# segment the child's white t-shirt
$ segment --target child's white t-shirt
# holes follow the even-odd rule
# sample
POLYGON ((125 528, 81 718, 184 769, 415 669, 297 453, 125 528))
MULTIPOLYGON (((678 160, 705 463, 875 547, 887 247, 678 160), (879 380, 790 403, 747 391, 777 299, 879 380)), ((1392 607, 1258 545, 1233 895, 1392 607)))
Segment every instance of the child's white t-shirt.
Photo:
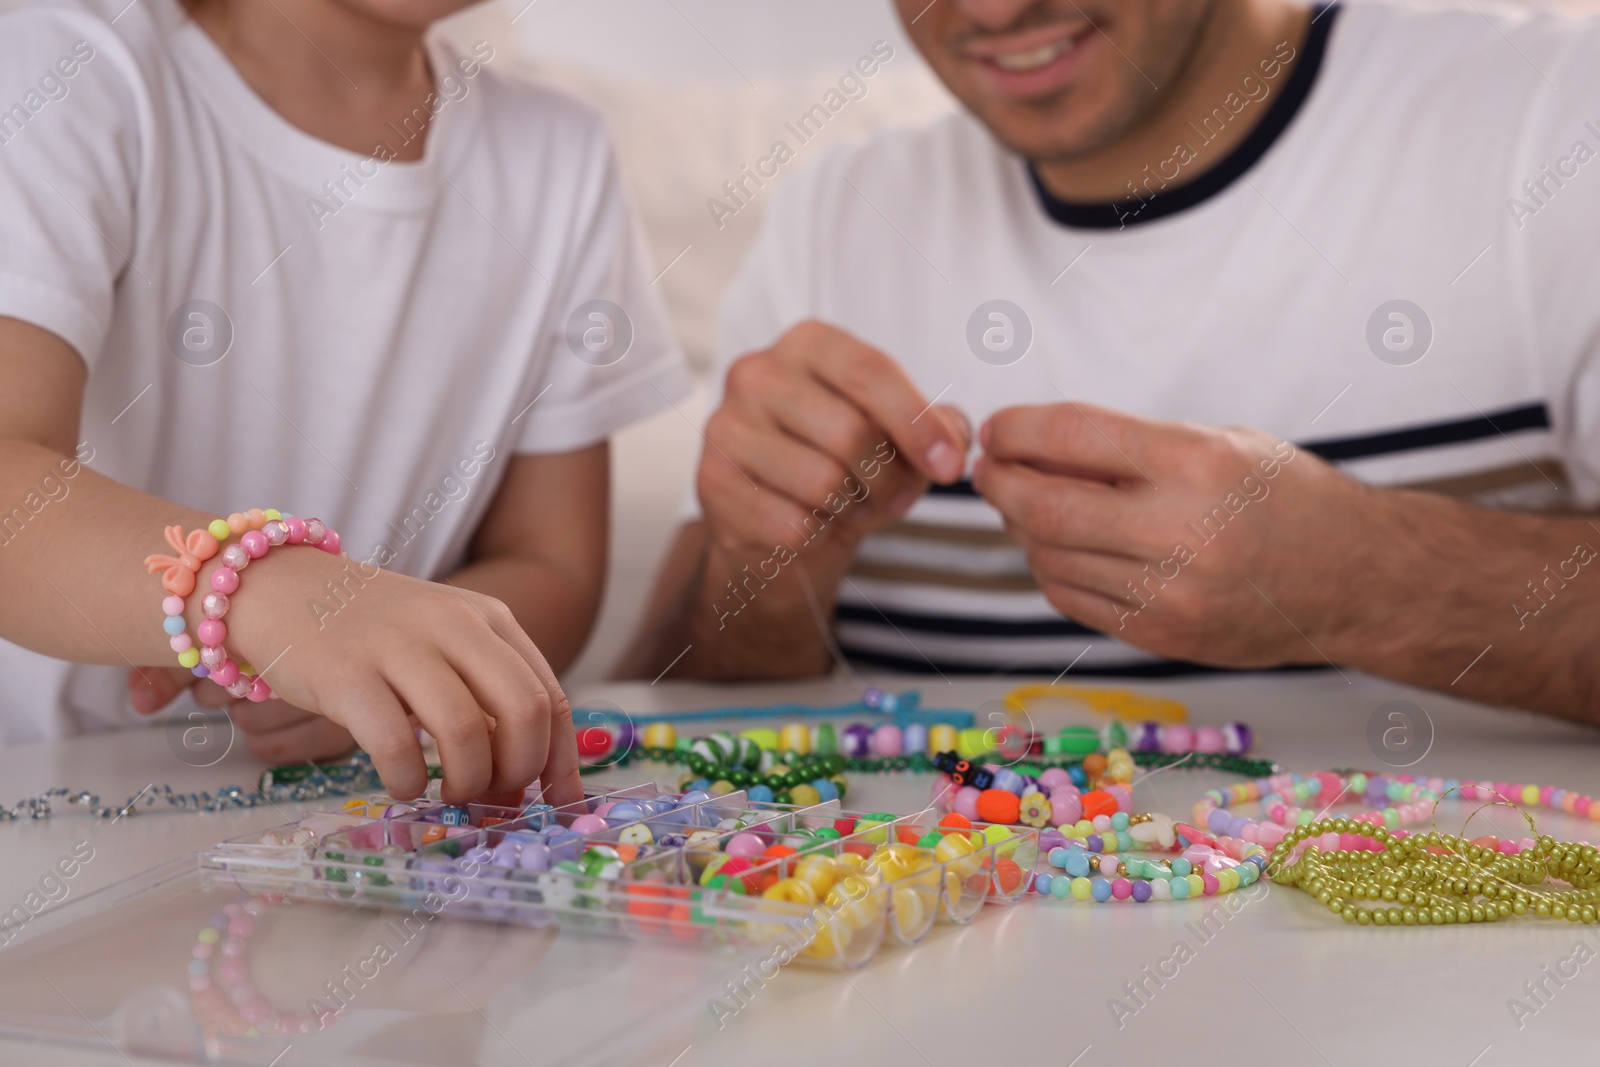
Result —
MULTIPOLYGON (((1322 12, 1299 50, 1287 41, 1263 67, 1241 71, 1235 92, 1196 106, 1184 142, 1150 165, 1134 199, 1118 205, 1064 205, 1044 197, 1026 165, 965 111, 924 129, 890 132, 826 158, 773 192, 761 235, 723 307, 720 361, 766 347, 803 318, 827 320, 897 358, 926 396, 964 409, 975 425, 1009 405, 1092 403, 1156 419, 1262 427, 1373 485, 1418 487, 1515 507, 1597 507, 1600 495, 1600 22, 1525 12, 1435 11, 1366 3, 1322 12), (1243 145, 1201 177, 1185 173, 1192 150, 1229 122, 1258 120, 1243 145)), ((1189 670, 1062 617, 1045 598, 997 512, 965 485, 928 494, 901 523, 866 540, 838 597, 837 640, 845 655, 862 667, 927 673, 1166 674, 1189 670)), ((1197 511, 1187 549, 1198 554, 1235 507, 1219 516, 1197 511)), ((1504 590, 1507 622, 1541 603, 1521 586, 1504 590)), ((712 611, 737 615, 744 600, 733 590, 712 611)), ((1183 581, 1176 545, 1166 577, 1183 581)))
MULTIPOLYGON (((323 518, 339 529, 350 556, 431 578, 459 563, 514 454, 569 452, 592 444, 686 391, 690 384, 655 294, 601 121, 579 105, 519 79, 487 44, 460 54, 435 39, 428 46, 436 88, 421 162, 385 162, 324 143, 292 126, 256 95, 206 34, 171 0, 50 0, 0 17, 0 313, 38 325, 69 341, 90 368, 78 451, 96 471, 165 499, 219 514, 260 506, 323 518)), ((36 740, 133 721, 123 690, 127 668, 69 666, 0 641, 0 743, 36 740)), ((70 479, 0 507, 0 552, 15 551, 45 508, 70 507, 70 479)), ((391 125, 386 156, 414 137, 424 115, 391 125)), ((151 578, 152 627, 159 623, 159 587, 151 578)), ((92 621, 94 604, 75 605, 92 621)))

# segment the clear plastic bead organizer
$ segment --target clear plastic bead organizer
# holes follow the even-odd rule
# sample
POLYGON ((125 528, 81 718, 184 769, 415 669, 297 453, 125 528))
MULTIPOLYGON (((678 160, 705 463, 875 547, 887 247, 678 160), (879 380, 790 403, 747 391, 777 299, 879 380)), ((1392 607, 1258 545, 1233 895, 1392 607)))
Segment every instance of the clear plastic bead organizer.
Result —
POLYGON ((224 842, 200 855, 205 885, 307 900, 412 910, 478 920, 691 944, 779 947, 795 959, 828 967, 858 968, 884 944, 915 945, 940 922, 963 924, 976 918, 986 903, 1004 905, 1021 900, 1038 859, 1038 831, 1027 827, 941 827, 934 809, 892 819, 843 810, 837 800, 804 807, 750 801, 745 794, 664 793, 653 784, 588 793, 584 801, 561 808, 533 801, 519 808, 473 804, 461 809, 426 800, 401 805, 382 795, 352 801, 340 812, 312 812, 289 824, 224 842), (740 837, 745 863, 732 864, 728 844, 740 837), (750 834, 759 840, 763 852, 750 855, 750 834))

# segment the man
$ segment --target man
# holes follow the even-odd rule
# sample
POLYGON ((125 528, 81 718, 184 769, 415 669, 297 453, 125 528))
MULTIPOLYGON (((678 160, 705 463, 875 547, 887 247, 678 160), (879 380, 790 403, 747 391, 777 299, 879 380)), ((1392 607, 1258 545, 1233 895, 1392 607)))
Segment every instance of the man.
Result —
POLYGON ((1347 666, 1471 697, 1584 718, 1599 712, 1600 525, 1580 513, 1600 502, 1600 241, 1600 25, 1544 17, 1366 6, 1308 8, 1267 0, 898 0, 909 35, 966 111, 928 129, 894 133, 833 156, 777 193, 761 238, 725 306, 723 350, 732 360, 697 475, 702 517, 685 525, 668 557, 632 669, 704 677, 780 677, 822 673, 839 652, 865 665, 926 671, 1158 674, 1206 667, 1347 666))

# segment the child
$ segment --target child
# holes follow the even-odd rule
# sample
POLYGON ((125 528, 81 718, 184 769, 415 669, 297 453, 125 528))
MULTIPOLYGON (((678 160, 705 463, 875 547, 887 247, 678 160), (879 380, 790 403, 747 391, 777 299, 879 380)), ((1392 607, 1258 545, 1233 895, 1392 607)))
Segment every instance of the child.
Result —
POLYGON ((578 797, 573 726, 554 674, 575 659, 598 609, 607 537, 608 435, 688 386, 655 299, 599 121, 566 100, 517 80, 487 43, 458 53, 426 30, 472 0, 42 0, 0 18, 0 664, 0 744, 128 724, 124 684, 141 711, 153 711, 188 683, 207 702, 227 702, 256 754, 278 762, 328 756, 360 743, 396 797, 416 797, 427 783, 415 724, 438 740, 449 802, 541 781, 559 803, 578 797))

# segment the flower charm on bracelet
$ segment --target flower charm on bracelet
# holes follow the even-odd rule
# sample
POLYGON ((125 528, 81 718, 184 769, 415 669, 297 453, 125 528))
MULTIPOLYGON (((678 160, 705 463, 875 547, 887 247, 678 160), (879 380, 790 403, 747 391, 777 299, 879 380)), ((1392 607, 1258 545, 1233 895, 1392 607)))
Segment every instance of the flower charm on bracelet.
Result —
POLYGON ((1018 822, 1036 828, 1043 828, 1050 822, 1052 807, 1047 797, 1041 792, 1033 792, 1021 797, 1018 822))

